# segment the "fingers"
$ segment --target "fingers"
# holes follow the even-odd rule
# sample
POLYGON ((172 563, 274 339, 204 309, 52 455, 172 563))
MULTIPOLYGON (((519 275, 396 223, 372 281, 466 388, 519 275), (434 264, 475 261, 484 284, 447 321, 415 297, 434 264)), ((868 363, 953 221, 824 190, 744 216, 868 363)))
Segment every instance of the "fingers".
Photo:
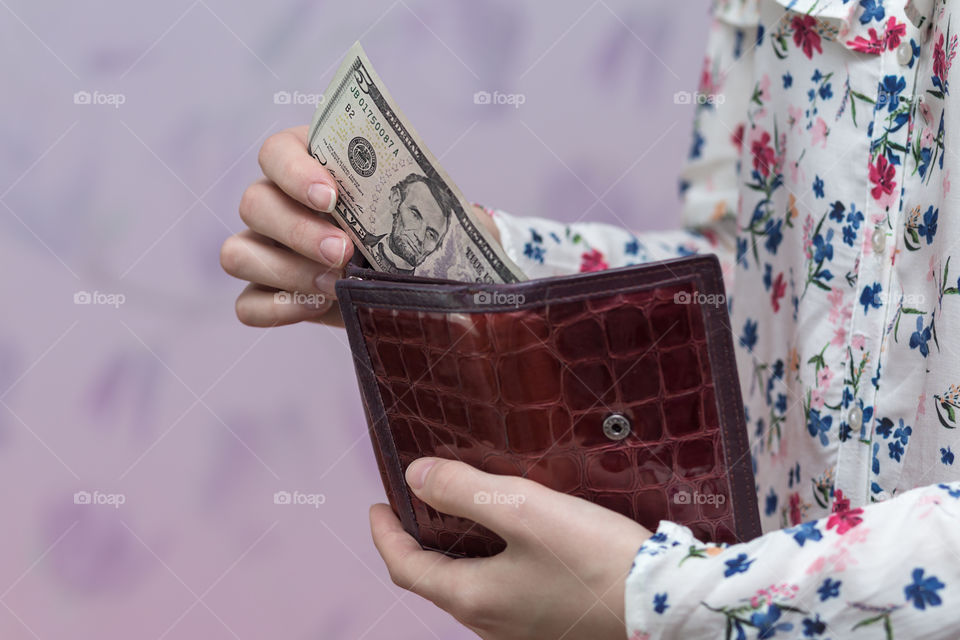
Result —
POLYGON ((262 180, 253 184, 244 192, 239 209, 241 219, 254 231, 279 242, 307 258, 340 269, 353 254, 353 246, 344 232, 327 217, 319 214, 292 200, 276 185, 267 180, 262 180))
POLYGON ((388 504, 376 504, 371 507, 370 514, 371 529, 375 546, 386 564, 392 580, 397 585, 432 601, 443 608, 448 608, 447 600, 457 589, 459 568, 453 559, 436 552, 423 550, 413 537, 405 531, 388 504))
POLYGON ((300 126, 277 133, 266 140, 259 153, 259 163, 266 177, 278 185, 283 191, 296 200, 315 210, 329 213, 334 209, 336 201, 336 184, 332 177, 308 151, 307 146, 308 126, 300 126))
POLYGON ((410 464, 406 471, 406 479, 414 493, 422 500, 441 512, 474 520, 497 533, 509 543, 524 538, 528 529, 523 520, 527 510, 525 504, 549 499, 549 490, 531 481, 519 477, 488 474, 459 461, 434 458, 421 458, 410 464))
POLYGON ((323 296, 323 300, 309 296, 296 297, 285 291, 277 291, 254 284, 249 284, 236 301, 236 315, 246 325, 257 327, 269 327, 290 324, 306 320, 323 320, 329 315, 338 315, 338 308, 331 309, 334 300, 329 296, 323 296))
POLYGON ((289 292, 310 293, 321 293, 335 299, 334 284, 342 274, 341 269, 330 269, 309 259, 277 246, 265 238, 249 230, 245 230, 227 239, 222 246, 220 255, 221 265, 227 273, 239 279, 289 292))

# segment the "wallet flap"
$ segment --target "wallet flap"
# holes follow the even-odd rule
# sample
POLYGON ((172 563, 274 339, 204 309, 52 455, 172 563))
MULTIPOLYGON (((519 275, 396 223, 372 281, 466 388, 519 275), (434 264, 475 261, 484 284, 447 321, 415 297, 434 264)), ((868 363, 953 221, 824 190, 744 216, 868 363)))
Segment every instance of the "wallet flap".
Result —
POLYGON ((366 272, 356 267, 336 288, 353 355, 370 431, 387 494, 404 526, 423 546, 456 556, 491 555, 503 547, 499 537, 475 523, 436 512, 407 491, 403 470, 415 458, 428 455, 460 459, 489 472, 521 475, 611 508, 653 529, 661 518, 689 525, 702 540, 735 542, 760 535, 756 496, 719 261, 713 256, 694 256, 610 270, 507 284, 462 283, 366 272))

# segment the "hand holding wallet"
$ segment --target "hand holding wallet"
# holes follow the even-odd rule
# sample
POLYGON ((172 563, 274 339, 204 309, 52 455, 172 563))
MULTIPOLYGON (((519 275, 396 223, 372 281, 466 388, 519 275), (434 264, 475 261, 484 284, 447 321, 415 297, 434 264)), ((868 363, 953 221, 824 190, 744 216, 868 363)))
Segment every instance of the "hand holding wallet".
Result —
MULTIPOLYGON (((700 540, 733 543, 761 534, 753 475, 719 263, 714 256, 695 256, 598 272, 499 285, 457 282, 381 273, 350 264, 347 278, 337 282, 337 295, 352 350, 370 435, 389 502, 405 528, 423 547, 457 557, 489 556, 505 548, 503 539, 477 523, 438 512, 415 497, 406 487, 403 470, 417 457, 434 456, 461 460, 490 473, 519 475, 617 511, 654 531, 662 518, 687 525, 700 540)), ((498 496, 477 495, 475 500, 499 500, 498 496)))

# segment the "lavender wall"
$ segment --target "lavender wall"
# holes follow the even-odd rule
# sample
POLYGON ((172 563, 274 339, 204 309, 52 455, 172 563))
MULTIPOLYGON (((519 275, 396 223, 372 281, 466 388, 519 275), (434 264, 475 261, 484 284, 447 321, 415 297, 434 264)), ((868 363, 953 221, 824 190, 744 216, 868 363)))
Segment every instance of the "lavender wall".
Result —
POLYGON ((612 221, 640 228, 669 227, 677 211, 676 173, 687 147, 692 108, 674 103, 674 92, 695 88, 706 30, 706 2, 604 0, 538 3, 531 0, 351 2, 184 0, 151 3, 0 0, 0 55, 3 83, 0 159, 0 487, 0 634, 1 638, 469 638, 450 616, 392 586, 368 535, 367 508, 383 497, 359 403, 344 334, 315 325, 261 331, 240 326, 232 313, 239 285, 218 268, 219 243, 242 227, 235 210, 244 186, 257 177, 256 150, 270 132, 310 120, 313 106, 275 103, 276 92, 290 92, 292 102, 323 91, 346 48, 359 37, 402 108, 469 198, 519 213, 612 221), (274 492, 295 490, 325 497, 318 507, 274 504, 274 492), (523 95, 522 106, 474 104, 477 90, 523 95), (74 495, 87 490, 97 500, 124 504, 75 504, 74 495), (93 304, 75 304, 82 292, 97 293, 93 304))

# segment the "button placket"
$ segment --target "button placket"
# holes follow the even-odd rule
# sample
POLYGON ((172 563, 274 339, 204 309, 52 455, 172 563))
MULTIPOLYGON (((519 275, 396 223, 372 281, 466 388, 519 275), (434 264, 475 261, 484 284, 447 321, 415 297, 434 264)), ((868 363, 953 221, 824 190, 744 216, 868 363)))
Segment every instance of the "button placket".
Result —
MULTIPOLYGON (((894 277, 890 254, 895 249, 898 230, 902 224, 902 187, 907 177, 905 153, 896 173, 898 199, 885 210, 880 208, 867 189, 864 207, 867 224, 863 232, 871 234, 862 242, 855 298, 856 309, 850 321, 849 353, 855 367, 859 364, 864 353, 869 353, 856 393, 841 417, 849 428, 849 438, 839 443, 836 485, 854 505, 869 503, 872 474, 872 438, 878 412, 879 397, 876 389, 871 382, 883 353, 884 330, 896 305, 896 299, 891 293, 894 277), (863 303, 866 289, 880 285, 879 307, 863 303), (863 340, 863 351, 853 348, 854 335, 863 340), (868 417, 863 410, 869 407, 873 408, 868 417), (888 242, 890 232, 893 243, 888 242)), ((907 33, 897 50, 885 52, 879 56, 879 78, 894 73, 904 76, 915 97, 918 64, 908 67, 913 58, 911 38, 919 42, 921 31, 908 22, 907 33)), ((904 126, 888 137, 888 142, 907 149, 910 126, 904 126)), ((873 115, 873 138, 877 138, 885 123, 885 110, 877 109, 873 115)))

